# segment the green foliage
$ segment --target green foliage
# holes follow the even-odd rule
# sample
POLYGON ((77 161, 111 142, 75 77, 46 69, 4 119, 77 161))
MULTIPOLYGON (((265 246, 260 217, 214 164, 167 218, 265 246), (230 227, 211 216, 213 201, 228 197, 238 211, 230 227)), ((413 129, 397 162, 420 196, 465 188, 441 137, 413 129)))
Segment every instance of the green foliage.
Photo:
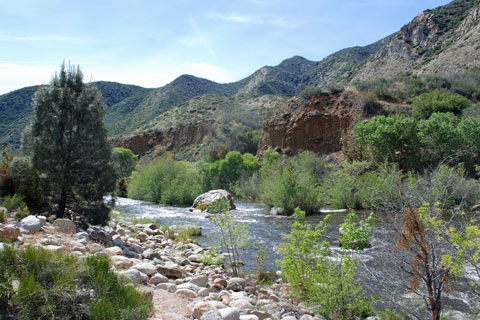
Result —
POLYGON ((309 151, 305 151, 289 159, 282 159, 270 151, 265 151, 263 166, 260 172, 260 177, 259 192, 261 201, 271 207, 280 207, 284 209, 287 214, 292 214, 295 208, 299 207, 310 213, 320 208, 323 203, 320 181, 326 171, 326 166, 322 158, 309 151))
POLYGON ((469 106, 469 100, 463 96, 459 94, 450 93, 446 90, 434 90, 429 92, 424 93, 416 97, 412 101, 412 112, 415 118, 419 119, 423 118, 428 119, 432 113, 439 112, 451 112, 455 114, 460 114, 462 110, 469 106))
POLYGON ((114 163, 115 169, 119 177, 129 177, 132 172, 135 168, 138 158, 131 150, 121 147, 117 147, 112 149, 112 159, 114 163))
POLYGON ((307 86, 306 88, 302 90, 302 92, 298 95, 302 98, 307 99, 313 98, 312 97, 321 95, 326 93, 321 89, 322 88, 311 86, 307 86))
POLYGON ((279 251, 283 258, 277 261, 281 268, 284 279, 289 282, 292 293, 310 305, 320 314, 328 318, 335 318, 348 319, 368 316, 372 311, 372 301, 364 297, 364 293, 360 285, 355 279, 356 262, 347 256, 342 257, 339 263, 329 259, 330 251, 330 244, 326 241, 321 239, 328 230, 329 215, 313 228, 310 224, 305 221, 305 213, 297 208, 294 213, 295 221, 292 226, 291 233, 285 237, 285 241, 279 251))
POLYGON ((22 208, 26 206, 26 205, 23 198, 20 194, 16 194, 12 197, 13 196, 8 196, 4 197, 3 201, 2 206, 6 208, 7 210, 12 211, 16 209, 22 208))
POLYGON ((272 284, 272 283, 276 276, 276 274, 275 270, 271 270, 269 271, 265 270, 265 266, 269 258, 268 251, 266 248, 259 248, 256 253, 255 260, 256 265, 255 272, 257 283, 261 285, 272 284))
POLYGON ((369 116, 381 114, 383 110, 383 106, 377 101, 375 94, 374 94, 370 92, 361 98, 361 109, 363 116, 367 117, 369 116))
POLYGON ((52 205, 56 205, 56 215, 60 218, 64 216, 67 209, 73 210, 83 222, 105 224, 108 219, 108 211, 103 202, 103 197, 115 188, 115 178, 114 169, 111 163, 111 149, 107 139, 106 132, 103 121, 105 110, 105 106, 98 91, 94 86, 83 84, 83 76, 79 68, 71 66, 67 70, 63 63, 59 73, 53 79, 50 85, 40 88, 34 96, 34 108, 35 114, 29 140, 24 140, 25 145, 30 144, 32 149, 33 166, 45 175, 45 181, 48 186, 48 195, 52 200, 52 205))
POLYGON ((340 233, 339 240, 340 244, 343 249, 347 249, 362 250, 370 246, 373 233, 373 223, 377 217, 372 213, 364 220, 358 222, 354 222, 357 216, 353 211, 348 213, 344 221, 340 226, 340 233))
POLYGON ((8 318, 31 319, 83 319, 87 318, 98 319, 146 319, 152 308, 150 300, 115 274, 112 270, 112 264, 107 256, 93 256, 80 260, 73 256, 57 254, 41 249, 30 247, 23 249, 15 249, 7 245, 4 250, 0 250, 0 308, 4 316, 8 318), (18 279, 18 290, 14 290, 12 283, 14 279, 18 279))
POLYGON ((200 259, 203 264, 208 265, 217 265, 217 266, 221 265, 224 261, 224 259, 222 255, 218 253, 216 249, 208 249, 206 252, 200 255, 200 259))
POLYGON ((248 247, 249 243, 249 229, 248 225, 239 223, 235 219, 234 215, 230 210, 230 204, 227 199, 220 199, 209 206, 209 210, 212 214, 208 217, 215 225, 218 229, 220 235, 218 240, 221 247, 225 249, 228 256, 228 263, 234 276, 238 276, 241 268, 241 263, 240 259, 242 251, 248 247))
POLYGON ((234 188, 239 182, 242 176, 245 178, 253 175, 260 167, 256 157, 249 153, 242 154, 236 151, 231 151, 226 154, 225 158, 211 163, 204 169, 205 183, 207 189, 213 189, 220 188, 229 190, 231 192, 235 191, 234 188))
POLYGON ((414 167, 418 160, 417 149, 418 144, 417 131, 417 123, 414 119, 408 118, 402 115, 398 115, 389 117, 379 116, 373 118, 366 122, 360 122, 355 125, 354 130, 355 138, 361 146, 363 154, 365 158, 379 162, 389 161, 398 163, 402 167, 414 167))
POLYGON ((8 216, 8 214, 6 210, 2 208, 1 210, 0 208, 0 223, 6 223, 8 216))
POLYGON ((203 189, 202 184, 202 178, 195 164, 181 161, 176 161, 169 158, 161 158, 156 161, 146 165, 138 171, 132 172, 131 180, 128 186, 128 196, 134 199, 138 199, 161 203, 190 205, 197 196, 202 193, 203 189))
POLYGON ((40 172, 34 168, 30 160, 23 157, 15 157, 10 164, 12 179, 18 195, 22 197, 28 207, 34 211, 38 212, 45 206, 46 202, 43 185, 40 172))

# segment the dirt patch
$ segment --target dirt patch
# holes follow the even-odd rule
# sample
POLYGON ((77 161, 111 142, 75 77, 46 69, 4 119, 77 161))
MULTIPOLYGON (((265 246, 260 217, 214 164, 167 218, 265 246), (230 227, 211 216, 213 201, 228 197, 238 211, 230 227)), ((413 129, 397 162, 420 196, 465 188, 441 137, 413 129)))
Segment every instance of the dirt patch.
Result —
POLYGON ((172 313, 177 314, 183 316, 187 318, 191 318, 191 311, 189 307, 189 300, 178 296, 173 293, 168 292, 164 290, 156 289, 158 290, 154 290, 153 300, 154 310, 154 317, 165 320, 173 319, 174 318, 167 313, 172 313))

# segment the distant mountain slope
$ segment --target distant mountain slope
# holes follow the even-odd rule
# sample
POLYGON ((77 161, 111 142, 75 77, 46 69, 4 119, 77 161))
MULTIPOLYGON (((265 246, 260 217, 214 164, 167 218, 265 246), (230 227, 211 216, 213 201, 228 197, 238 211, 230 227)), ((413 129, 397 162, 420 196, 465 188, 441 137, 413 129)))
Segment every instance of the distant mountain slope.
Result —
POLYGON ((31 117, 32 113, 31 101, 33 95, 38 88, 38 86, 32 86, 16 90, 0 96, 0 148, 2 149, 10 146, 15 147, 20 145, 21 141, 21 133, 31 117))
MULTIPOLYGON (((467 69, 480 66, 480 0, 454 0, 449 4, 421 13, 397 32, 368 46, 347 48, 332 54, 317 63, 298 56, 285 60, 276 66, 265 66, 244 79, 232 83, 222 84, 189 75, 183 75, 163 87, 150 89, 110 82, 96 82, 107 104, 106 124, 111 136, 122 136, 135 134, 154 129, 167 123, 173 126, 186 121, 193 121, 191 111, 196 108, 191 103, 200 103, 201 109, 217 106, 216 111, 221 112, 220 107, 228 109, 229 104, 225 104, 225 98, 242 97, 248 100, 264 96, 284 96, 289 97, 297 95, 308 86, 324 87, 334 84, 348 85, 355 81, 406 74, 425 74, 462 72, 467 69), (170 110, 175 110, 174 121, 167 121, 166 116, 173 115, 170 110), (202 100, 191 100, 205 95, 214 95, 202 100), (188 102, 190 108, 175 108, 188 102), (205 106, 206 101, 212 105, 205 106)), ((28 87, 0 96, 0 147, 10 146, 19 147, 20 134, 32 113, 30 102, 36 87, 28 87)), ((246 104, 240 104, 234 98, 231 102, 239 108, 244 108, 246 104)))

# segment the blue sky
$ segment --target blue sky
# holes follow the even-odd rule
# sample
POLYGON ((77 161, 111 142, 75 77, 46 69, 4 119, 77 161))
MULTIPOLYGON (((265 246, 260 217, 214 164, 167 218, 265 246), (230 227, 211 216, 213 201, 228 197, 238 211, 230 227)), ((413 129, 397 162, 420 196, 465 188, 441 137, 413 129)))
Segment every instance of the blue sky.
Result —
POLYGON ((358 45, 367 45, 396 31, 422 11, 446 4, 448 0, 295 0, 169 0, 94 0, 72 1, 16 0, 0 0, 0 94, 29 85, 48 83, 63 60, 80 65, 87 80, 105 80, 151 87, 159 87, 186 73, 220 82, 230 82, 240 80, 265 65, 276 65, 285 59, 298 54, 315 62, 340 49, 358 45))

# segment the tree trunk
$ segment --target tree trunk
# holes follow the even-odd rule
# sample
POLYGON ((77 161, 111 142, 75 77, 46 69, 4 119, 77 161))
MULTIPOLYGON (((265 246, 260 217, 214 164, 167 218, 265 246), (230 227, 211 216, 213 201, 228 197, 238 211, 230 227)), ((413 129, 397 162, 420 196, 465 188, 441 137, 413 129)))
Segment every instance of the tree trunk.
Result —
POLYGON ((63 218, 65 214, 66 204, 67 198, 67 194, 65 188, 62 188, 61 196, 58 208, 56 215, 57 218, 63 218))

